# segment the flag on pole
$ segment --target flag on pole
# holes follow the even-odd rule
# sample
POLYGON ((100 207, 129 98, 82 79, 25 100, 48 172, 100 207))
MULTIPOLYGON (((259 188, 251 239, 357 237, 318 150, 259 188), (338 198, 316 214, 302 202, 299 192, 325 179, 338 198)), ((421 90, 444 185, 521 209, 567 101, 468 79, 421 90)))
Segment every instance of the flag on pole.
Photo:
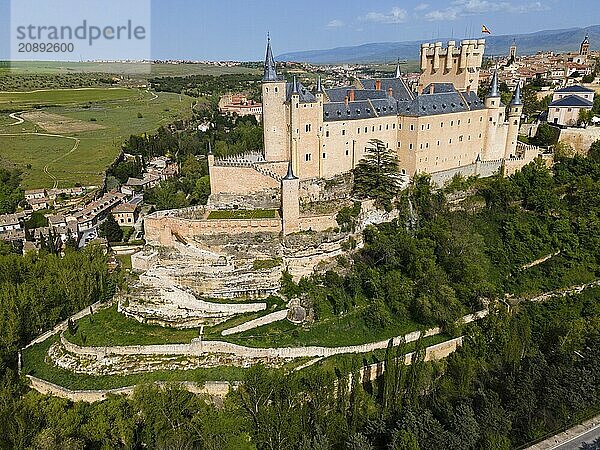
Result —
POLYGON ((482 33, 491 34, 491 31, 484 25, 482 25, 482 29, 481 31, 482 33))

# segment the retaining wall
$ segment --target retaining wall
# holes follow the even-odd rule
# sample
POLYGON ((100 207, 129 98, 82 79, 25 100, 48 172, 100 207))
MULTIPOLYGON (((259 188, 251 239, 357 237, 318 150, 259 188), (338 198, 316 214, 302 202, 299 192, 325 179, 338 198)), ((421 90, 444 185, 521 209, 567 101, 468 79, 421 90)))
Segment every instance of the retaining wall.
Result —
MULTIPOLYGON (((104 400, 110 395, 122 395, 129 396, 133 394, 135 386, 131 386, 113 389, 103 390, 72 390, 27 374, 31 388, 41 393, 67 399, 75 402, 80 401, 91 403, 104 400)), ((190 392, 197 394, 204 394, 216 397, 224 398, 230 390, 231 386, 229 382, 223 381, 214 381, 212 382, 205 382, 203 386, 190 382, 181 382, 177 384, 190 392)), ((163 386, 167 383, 156 382, 155 384, 159 386, 163 386)))

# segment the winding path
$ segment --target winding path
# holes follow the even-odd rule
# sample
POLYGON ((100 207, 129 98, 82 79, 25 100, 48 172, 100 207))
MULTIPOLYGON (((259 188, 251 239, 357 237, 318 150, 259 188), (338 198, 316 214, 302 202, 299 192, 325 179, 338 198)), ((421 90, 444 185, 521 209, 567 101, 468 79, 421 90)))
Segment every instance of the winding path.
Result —
POLYGON ((18 125, 24 123, 25 120, 19 116, 25 111, 20 111, 22 112, 17 112, 9 114, 9 117, 17 121, 15 122, 8 125, 10 126, 18 125))
MULTIPOLYGON (((55 137, 72 140, 74 143, 73 147, 69 151, 62 155, 54 159, 48 164, 44 166, 43 171, 54 181, 53 187, 55 190, 58 186, 59 180, 50 172, 49 168, 50 164, 53 164, 67 157, 73 153, 78 148, 80 143, 80 139, 74 137, 55 134, 46 133, 30 132, 25 132, 23 133, 4 133, 0 134, 0 136, 7 136, 16 137, 26 135, 40 136, 47 137, 55 137)), ((18 118, 22 121, 24 119, 18 118)), ((21 114, 19 113, 12 113, 15 114, 21 114)), ((18 117, 12 117, 16 119, 18 117)), ((16 125, 16 123, 10 125, 16 125)))

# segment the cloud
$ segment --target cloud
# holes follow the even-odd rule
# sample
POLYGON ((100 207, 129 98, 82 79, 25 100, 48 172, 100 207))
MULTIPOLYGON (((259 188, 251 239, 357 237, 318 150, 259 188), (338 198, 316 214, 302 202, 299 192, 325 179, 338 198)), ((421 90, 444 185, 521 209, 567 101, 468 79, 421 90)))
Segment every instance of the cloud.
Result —
POLYGON ((326 26, 329 28, 340 28, 344 26, 345 25, 344 22, 338 19, 334 19, 330 21, 329 21, 326 26))
POLYGON ((505 1, 473 0, 454 0, 448 8, 430 11, 423 16, 427 21, 447 21, 454 20, 460 17, 484 14, 496 12, 511 13, 523 13, 546 10, 549 8, 538 1, 517 4, 505 1))
POLYGON ((367 22, 381 23, 388 24, 397 24, 402 23, 406 21, 408 15, 406 10, 395 6, 392 10, 387 13, 377 12, 370 12, 360 19, 367 22))
POLYGON ((423 11, 429 9, 430 5, 427 3, 420 3, 414 7, 414 11, 423 11))

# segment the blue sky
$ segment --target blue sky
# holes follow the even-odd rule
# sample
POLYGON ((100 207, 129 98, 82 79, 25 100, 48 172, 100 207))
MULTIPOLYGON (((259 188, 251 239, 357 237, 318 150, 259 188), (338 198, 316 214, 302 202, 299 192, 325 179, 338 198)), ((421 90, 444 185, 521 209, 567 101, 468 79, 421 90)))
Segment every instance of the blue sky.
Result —
MULTIPOLYGON (((379 0, 375 2, 348 0, 249 0, 149 0, 152 5, 152 54, 153 58, 226 59, 257 60, 263 57, 266 32, 271 33, 275 55, 290 51, 328 48, 374 42, 432 39, 438 37, 478 37, 481 24, 487 25, 494 34, 515 34, 549 29, 591 25, 600 23, 600 3, 596 0, 503 0, 499 1, 485 0, 413 0, 407 1, 379 0)), ((0 57, 6 39, 6 24, 8 0, 0 0, 0 57)))

